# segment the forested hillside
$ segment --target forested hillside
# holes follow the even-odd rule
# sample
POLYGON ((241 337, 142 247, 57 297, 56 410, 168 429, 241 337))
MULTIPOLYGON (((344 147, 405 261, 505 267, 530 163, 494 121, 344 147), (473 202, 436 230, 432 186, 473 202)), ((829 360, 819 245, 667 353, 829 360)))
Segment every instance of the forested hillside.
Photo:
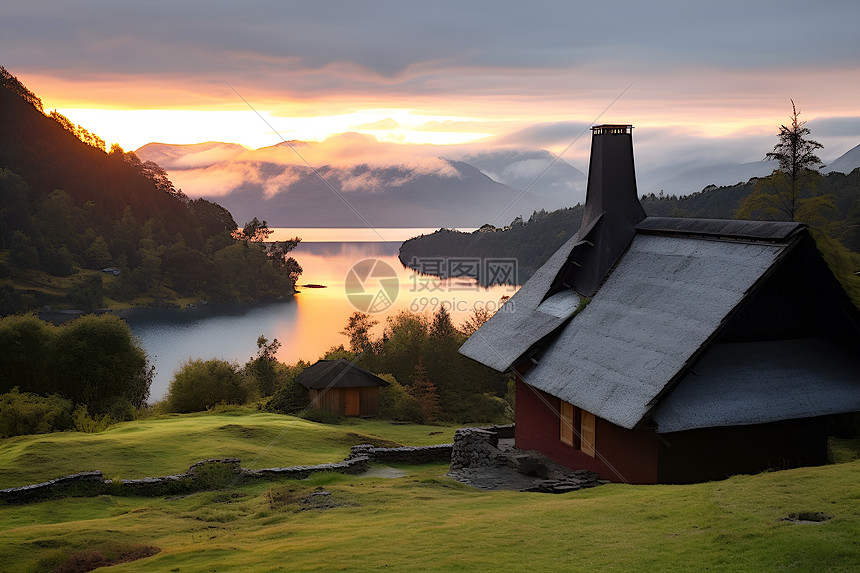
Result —
POLYGON ((263 244, 259 220, 251 223, 248 234, 239 229, 228 210, 205 199, 190 200, 179 190, 175 189, 162 168, 151 162, 144 162, 115 145, 107 153, 102 139, 55 112, 45 115, 40 99, 0 66, 0 78, 5 89, 0 89, 0 148, 0 315, 46 306, 89 310, 113 304, 164 304, 203 299, 231 301, 256 300, 292 294, 299 266, 286 255, 292 242, 268 250, 263 244))
POLYGON ((501 229, 485 225, 471 234, 449 229, 442 229, 432 234, 409 239, 401 245, 399 257, 404 264, 417 270, 421 269, 421 259, 430 260, 441 257, 517 258, 519 283, 526 281, 546 260, 554 252, 577 231, 580 225, 584 208, 580 205, 550 212, 542 211, 534 212, 527 221, 517 218, 507 227, 501 229))
MULTIPOLYGON (((550 212, 536 212, 526 221, 517 219, 508 227, 498 229, 487 225, 471 233, 442 229, 432 234, 414 238, 403 243, 400 250, 400 259, 404 264, 420 270, 420 260, 444 257, 516 258, 518 262, 519 282, 523 283, 568 239, 578 231, 584 207, 579 206, 550 212)), ((860 279, 854 273, 860 269, 860 168, 847 175, 834 172, 825 175, 815 174, 814 190, 823 205, 816 213, 815 220, 809 222, 823 254, 854 300, 860 307, 860 279)), ((680 197, 649 194, 640 199, 648 216, 696 217, 701 218, 733 218, 742 201, 753 192, 759 180, 754 179, 745 183, 722 187, 711 186, 697 193, 680 197)))

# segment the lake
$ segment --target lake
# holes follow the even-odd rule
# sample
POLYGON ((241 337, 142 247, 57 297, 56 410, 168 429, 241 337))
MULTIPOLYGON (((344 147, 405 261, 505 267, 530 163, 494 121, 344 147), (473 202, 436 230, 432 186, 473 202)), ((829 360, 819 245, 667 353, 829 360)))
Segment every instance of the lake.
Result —
MULTIPOLYGON (((261 334, 270 340, 277 338, 282 344, 277 358, 282 362, 294 363, 301 359, 312 362, 320 358, 330 348, 341 344, 348 346, 348 339, 341 333, 349 316, 357 310, 366 311, 381 323, 374 328, 374 334, 381 334, 385 318, 404 310, 432 313, 442 304, 447 306, 456 324, 462 323, 476 306, 484 306, 491 310, 497 309, 503 297, 512 295, 518 287, 508 286, 478 287, 472 279, 439 279, 433 276, 419 275, 403 266, 396 256, 403 239, 428 231, 423 229, 381 229, 380 234, 390 242, 347 242, 334 240, 340 237, 351 238, 355 236, 339 230, 279 229, 276 237, 313 235, 317 242, 303 242, 292 252, 304 270, 299 280, 298 293, 284 301, 259 304, 227 305, 210 305, 187 309, 143 309, 128 311, 123 315, 147 352, 156 371, 151 390, 150 402, 163 398, 175 371, 189 358, 219 358, 243 364, 257 352, 256 341, 261 334), (300 285, 325 285, 325 288, 313 288, 300 285)), ((448 264, 448 261, 428 261, 427 269, 437 264, 448 264)), ((458 264, 476 262, 462 259, 458 264)))

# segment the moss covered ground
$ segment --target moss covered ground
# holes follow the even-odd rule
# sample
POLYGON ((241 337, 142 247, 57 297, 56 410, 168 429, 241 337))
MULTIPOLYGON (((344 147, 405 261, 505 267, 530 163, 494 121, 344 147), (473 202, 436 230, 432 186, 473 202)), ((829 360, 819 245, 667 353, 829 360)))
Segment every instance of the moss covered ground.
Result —
POLYGON ((353 444, 372 443, 379 445, 426 445, 453 442, 454 427, 394 424, 386 421, 352 419, 337 425, 326 425, 281 415, 254 411, 246 407, 226 412, 160 416, 116 425, 101 433, 62 432, 16 437, 0 441, 0 488, 20 486, 88 470, 101 470, 107 479, 153 477, 185 472, 194 462, 206 459, 232 457, 241 459, 243 467, 253 469, 343 461, 353 444))
MULTIPOLYGON (((478 491, 447 478, 445 464, 400 467, 407 475, 393 479, 318 473, 307 480, 260 483, 172 498, 115 497, 69 498, 20 506, 0 506, 0 548, 4 571, 69 570, 86 563, 117 563, 110 571, 578 571, 855 571, 860 560, 860 460, 839 464, 734 477, 724 481, 682 486, 633 486, 616 484, 560 495, 478 491), (825 513, 833 519, 812 523, 782 520, 787 515, 825 513)), ((129 423, 99 435, 48 435, 0 442, 0 468, 7 483, 9 463, 34 446, 42 459, 31 458, 33 471, 93 451, 92 455, 132 477, 184 470, 190 462, 205 457, 255 455, 288 425, 293 424, 262 457, 260 466, 340 460, 357 436, 413 445, 450 441, 453 429, 362 421, 347 425, 327 426, 266 414, 178 416, 129 423)))

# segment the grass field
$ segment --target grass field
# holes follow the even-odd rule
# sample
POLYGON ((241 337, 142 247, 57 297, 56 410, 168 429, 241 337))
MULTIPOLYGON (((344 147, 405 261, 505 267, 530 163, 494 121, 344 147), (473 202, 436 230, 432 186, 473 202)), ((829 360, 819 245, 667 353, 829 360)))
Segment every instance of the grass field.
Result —
POLYGON ((20 486, 82 471, 98 469, 109 479, 118 477, 124 479, 159 476, 185 472, 193 462, 205 459, 228 457, 241 458, 243 467, 252 469, 343 461, 352 445, 365 443, 384 445, 426 445, 453 442, 454 427, 393 424, 385 421, 351 419, 339 425, 324 425, 287 416, 259 412, 246 408, 238 408, 228 413, 171 415, 120 424, 98 434, 63 432, 30 436, 21 436, 0 441, 0 488, 20 486))
MULTIPOLYGON (((222 491, 202 492, 179 498, 112 497, 70 498, 21 506, 0 506, 0 552, 3 571, 76 570, 71 566, 97 562, 101 554, 113 559, 152 556, 116 565, 110 571, 555 571, 855 571, 860 563, 860 460, 841 464, 735 477, 725 481, 685 486, 630 486, 614 484, 562 495, 477 491, 447 478, 445 464, 400 467, 407 475, 395 479, 318 474, 306 480, 260 483, 222 491), (823 523, 793 523, 780 518, 799 512, 824 512, 833 518, 823 523)), ((30 454, 32 472, 66 465, 80 471, 82 456, 110 476, 110 469, 131 478, 185 470, 191 462, 207 457, 234 456, 248 461, 294 420, 283 416, 255 414, 185 416, 128 423, 99 435, 55 434, 0 442, 0 473, 7 484, 21 478, 8 468, 30 454)), ((341 460, 357 436, 413 445, 450 441, 454 429, 360 421, 350 425, 324 426, 308 422, 294 423, 261 459, 257 467, 341 460)))

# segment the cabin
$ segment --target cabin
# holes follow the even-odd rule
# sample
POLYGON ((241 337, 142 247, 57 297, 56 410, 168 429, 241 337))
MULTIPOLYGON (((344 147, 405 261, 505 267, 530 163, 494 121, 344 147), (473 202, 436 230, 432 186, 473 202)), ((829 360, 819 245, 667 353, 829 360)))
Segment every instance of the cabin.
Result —
POLYGON ((637 197, 631 125, 594 126, 586 202, 581 230, 562 246, 505 305, 464 343, 459 352, 498 371, 512 370, 516 376, 516 447, 539 452, 570 468, 594 470, 604 479, 628 483, 690 483, 724 478, 732 474, 826 463, 828 423, 833 415, 860 411, 860 314, 823 260, 806 226, 798 223, 647 217, 637 197))
POLYGON ((318 408, 340 416, 376 417, 379 412, 379 388, 389 386, 388 382, 344 359, 320 360, 304 370, 296 377, 296 381, 309 390, 311 402, 318 408))

